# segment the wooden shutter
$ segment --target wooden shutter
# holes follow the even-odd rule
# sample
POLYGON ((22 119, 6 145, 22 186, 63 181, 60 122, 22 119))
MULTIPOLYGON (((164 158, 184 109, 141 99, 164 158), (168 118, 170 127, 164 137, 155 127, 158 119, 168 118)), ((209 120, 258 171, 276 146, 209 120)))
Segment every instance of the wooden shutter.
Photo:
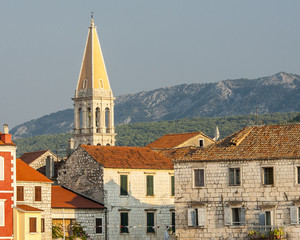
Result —
POLYGON ((97 234, 101 234, 102 232, 102 218, 96 218, 96 232, 97 234))
POLYGON ((229 225, 233 224, 231 222, 231 208, 227 207, 225 207, 224 210, 224 219, 225 225, 229 225))
POLYGON ((0 201, 0 226, 4 226, 5 224, 5 214, 4 216, 5 208, 5 203, 4 201, 0 201))
POLYGON ((0 180, 4 180, 4 158, 2 157, 0 157, 0 180))
POLYGON ((35 186, 35 201, 41 201, 41 186, 35 186))
POLYGON ((37 220, 36 218, 29 218, 29 231, 30 233, 34 233, 37 232, 36 226, 37 220))
POLYGON ((293 206, 291 207, 290 208, 290 214, 291 224, 294 225, 299 223, 298 211, 298 207, 294 206, 293 206))
POLYGON ((171 196, 175 196, 175 187, 174 176, 171 176, 171 196))
POLYGON ((265 226, 265 213, 264 212, 260 212, 259 215, 259 225, 261 226, 265 226))
POLYGON ((191 208, 189 208, 187 213, 188 215, 188 226, 196 226, 196 213, 195 209, 191 208))
POLYGON ((196 169, 198 170, 194 170, 194 178, 195 182, 194 183, 195 187, 200 187, 204 186, 204 169, 196 169))
POLYGON ((24 201, 24 186, 17 186, 17 201, 24 201))
POLYGON ((153 196, 154 194, 153 177, 152 175, 148 175, 147 178, 147 195, 149 196, 153 196))
POLYGON ((128 176, 126 175, 120 175, 120 195, 128 195, 128 176))
POLYGON ((42 233, 45 232, 45 220, 43 217, 41 220, 41 231, 42 233))
POLYGON ((198 226, 205 226, 206 224, 206 208, 198 208, 198 226))

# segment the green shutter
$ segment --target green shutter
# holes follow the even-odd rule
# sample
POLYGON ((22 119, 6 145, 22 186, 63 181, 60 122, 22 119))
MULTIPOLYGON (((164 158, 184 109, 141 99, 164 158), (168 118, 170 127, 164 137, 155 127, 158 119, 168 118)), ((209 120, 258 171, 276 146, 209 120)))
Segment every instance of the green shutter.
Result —
POLYGON ((123 212, 120 214, 121 220, 121 229, 120 227, 121 233, 128 233, 128 214, 127 212, 123 212))
POLYGON ((128 186, 127 182, 128 184, 127 178, 128 180, 128 176, 126 175, 120 175, 120 195, 128 195, 128 191, 127 186, 128 186))
POLYGON ((154 190, 153 177, 152 175, 148 175, 146 179, 147 179, 147 196, 153 196, 154 194, 154 190))
POLYGON ((171 196, 174 196, 175 194, 175 187, 174 176, 171 176, 171 196))
POLYGON ((147 231, 148 233, 155 232, 154 227, 154 213, 152 212, 148 212, 147 215, 147 231))

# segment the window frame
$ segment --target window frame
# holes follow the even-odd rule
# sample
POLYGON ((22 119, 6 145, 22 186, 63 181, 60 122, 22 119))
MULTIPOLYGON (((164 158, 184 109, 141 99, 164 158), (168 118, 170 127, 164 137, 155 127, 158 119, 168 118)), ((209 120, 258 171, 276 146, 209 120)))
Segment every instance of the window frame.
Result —
POLYGON ((41 218, 41 233, 44 233, 45 231, 45 219, 43 218, 41 218))
POLYGON ((272 229, 275 225, 275 214, 274 209, 264 209, 266 210, 262 210, 259 214, 259 226, 261 231, 268 231, 272 230, 272 229), (266 219, 267 213, 270 213, 268 214, 270 217, 270 225, 266 225, 267 221, 267 217, 266 219))
POLYGON ((228 182, 229 186, 238 187, 236 186, 241 186, 241 168, 239 167, 229 167, 228 172, 228 182), (231 175, 232 177, 231 173, 233 173, 233 182, 231 182, 231 175), (239 173, 237 176, 237 169, 239 172, 239 173), (240 182, 237 182, 237 178, 238 180, 240 182), (238 178, 236 177, 238 176, 238 178))
POLYGON ((17 197, 17 201, 24 201, 24 186, 17 186, 17 190, 16 188, 17 192, 17 196, 15 197, 17 197), (22 189, 22 191, 18 191, 21 190, 22 189))
POLYGON ((193 187, 196 188, 201 188, 205 187, 205 169, 203 168, 196 168, 194 169, 193 170, 193 175, 192 173, 193 179, 193 187), (203 175, 201 178, 201 174, 200 174, 199 181, 199 185, 196 185, 196 171, 201 171, 198 173, 202 173, 200 172, 203 171, 203 175), (201 180, 203 180, 203 184, 201 184, 201 180))
POLYGON ((199 138, 198 140, 198 144, 200 148, 203 148, 204 146, 204 139, 203 138, 199 138))
POLYGON ((247 225, 246 224, 246 220, 245 219, 246 215, 246 211, 245 207, 241 206, 228 206, 224 208, 224 222, 226 226, 238 227, 247 225), (233 212, 237 211, 238 215, 238 222, 234 221, 234 215, 237 214, 233 212))
POLYGON ((29 217, 29 233, 34 234, 32 233, 37 233, 37 217, 29 217), (35 223, 34 224, 34 225, 31 224, 35 223), (32 230, 33 228, 33 232, 32 230))
POLYGON ((130 195, 128 193, 128 186, 129 182, 128 179, 128 175, 126 174, 120 174, 120 196, 126 196, 130 195), (126 178, 126 188, 124 191, 122 184, 122 180, 125 176, 126 178))
POLYGON ((42 200, 42 186, 34 186, 34 201, 37 202, 41 202, 42 200))
POLYGON ((96 217, 95 220, 95 234, 99 235, 103 234, 103 218, 101 217, 96 217), (97 220, 101 220, 101 225, 97 225, 97 220), (100 232, 96 232, 99 230, 100 230, 100 232))
POLYGON ((5 203, 6 199, 0 199, 0 226, 3 227, 5 226, 5 203))
POLYGON ((148 175, 150 174, 146 175, 146 196, 154 197, 152 196, 156 195, 154 193, 154 175, 148 175), (151 182, 152 187, 152 191, 151 188, 150 184, 151 182), (149 179, 152 179, 150 182, 149 179))
POLYGON ((129 224, 129 212, 127 211, 121 211, 120 214, 120 234, 128 234, 129 232, 129 226, 128 228, 129 224), (126 214, 127 216, 127 225, 124 225, 124 222, 122 225, 122 215, 123 215, 126 214))
POLYGON ((5 170, 5 164, 4 157, 0 156, 0 181, 4 181, 5 179, 5 173, 4 168, 5 170))
POLYGON ((156 223, 155 216, 155 211, 146 211, 146 233, 149 234, 154 234, 156 233, 155 228, 155 221, 156 223), (149 216, 153 216, 152 222, 154 223, 151 225, 150 226, 148 220, 149 220, 148 216, 151 217, 149 216))
POLYGON ((273 166, 264 166, 266 167, 262 167, 262 184, 265 186, 274 186, 275 184, 275 171, 273 166), (265 171, 269 169, 272 169, 272 183, 268 181, 270 181, 270 173, 268 173, 265 171), (266 176, 267 174, 267 178, 266 176))
POLYGON ((187 220, 187 226, 190 227, 205 227, 206 225, 206 207, 191 207, 187 209, 187 215, 188 213, 187 220))

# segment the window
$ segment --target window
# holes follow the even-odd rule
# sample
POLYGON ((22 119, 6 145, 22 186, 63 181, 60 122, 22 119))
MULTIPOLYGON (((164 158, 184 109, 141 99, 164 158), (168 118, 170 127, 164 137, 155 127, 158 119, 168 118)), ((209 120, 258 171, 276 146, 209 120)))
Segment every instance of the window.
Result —
POLYGON ((199 139, 199 147, 203 147, 204 145, 204 140, 203 139, 199 139))
POLYGON ((154 196, 154 182, 153 175, 148 175, 146 176, 147 188, 147 194, 145 195, 150 196, 154 196))
POLYGON ((274 180, 273 167, 267 167, 263 168, 263 181, 264 185, 272 185, 274 184, 274 180))
POLYGON ((272 229, 273 224, 274 226, 273 221, 274 223, 273 216, 273 211, 264 211, 259 214, 259 224, 261 229, 259 230, 264 231, 271 231, 272 229))
POLYGON ((175 212, 171 212, 171 221, 172 233, 175 233, 175 212))
POLYGON ((17 201, 24 201, 24 186, 17 186, 17 201))
POLYGON ((122 233, 126 233, 130 232, 128 230, 128 212, 121 212, 120 215, 120 220, 121 218, 120 225, 120 232, 122 233))
POLYGON ((205 226, 206 222, 206 210, 203 206, 202 208, 189 208, 188 211, 188 226, 192 227, 203 226, 201 227, 205 226))
POLYGON ((155 233, 154 224, 154 212, 147 212, 147 233, 155 233))
POLYGON ((203 187, 204 185, 204 169, 195 169, 194 172, 194 186, 197 187, 203 187))
POLYGON ((45 232, 45 220, 43 217, 41 220, 41 231, 42 233, 45 232))
POLYGON ((41 186, 35 186, 35 201, 41 201, 42 200, 41 197, 41 186))
POLYGON ((171 176, 171 196, 175 196, 175 181, 174 176, 171 176))
POLYGON ((0 157, 0 180, 4 180, 4 158, 2 157, 0 157))
POLYGON ((32 233, 36 233, 37 231, 37 218, 29 218, 29 232, 32 233))
POLYGON ((240 168, 230 168, 229 171, 229 185, 232 186, 239 186, 240 184, 240 168))
POLYGON ((103 87, 103 82, 100 78, 98 81, 99 88, 102 89, 103 87))
POLYGON ((225 207, 224 217, 225 219, 225 225, 237 226, 244 225, 245 225, 245 208, 241 207, 225 207))
POLYGON ((298 165, 297 170, 297 183, 300 184, 300 168, 298 165))
POLYGON ((126 175, 120 175, 120 195, 128 195, 128 176, 126 175))
POLYGON ((88 88, 87 87, 88 80, 86 79, 83 80, 83 84, 82 88, 84 89, 88 88))
POLYGON ((102 234, 102 218, 96 218, 96 234, 102 234))
POLYGON ((1 200, 0 198, 0 226, 5 226, 5 200, 1 200))

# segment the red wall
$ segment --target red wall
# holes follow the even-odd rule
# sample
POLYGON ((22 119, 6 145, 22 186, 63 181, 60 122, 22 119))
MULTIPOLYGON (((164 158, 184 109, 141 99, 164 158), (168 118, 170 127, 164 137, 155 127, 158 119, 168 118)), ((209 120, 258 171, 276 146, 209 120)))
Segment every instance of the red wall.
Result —
POLYGON ((0 150, 0 156, 5 158, 4 159, 4 181, 0 180, 0 199, 6 199, 5 204, 5 226, 1 227, 0 225, 0 237, 8 237, 13 235, 13 201, 12 199, 14 195, 13 192, 14 188, 13 187, 13 178, 12 180, 13 173, 12 168, 13 170, 13 164, 11 163, 13 159, 13 157, 10 152, 4 152, 0 150), (3 193, 3 191, 13 191, 10 193, 3 193))

